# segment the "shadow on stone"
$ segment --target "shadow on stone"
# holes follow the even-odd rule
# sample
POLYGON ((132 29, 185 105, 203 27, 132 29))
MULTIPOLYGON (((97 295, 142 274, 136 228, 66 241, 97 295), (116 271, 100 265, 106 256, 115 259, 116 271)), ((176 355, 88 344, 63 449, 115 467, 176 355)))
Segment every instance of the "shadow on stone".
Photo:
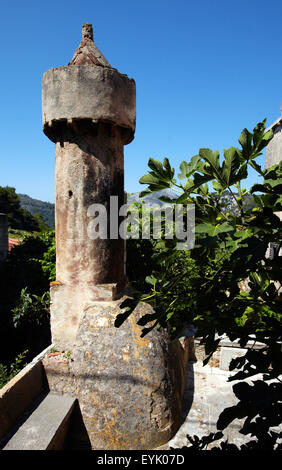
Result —
POLYGON ((65 443, 64 450, 91 450, 91 445, 89 437, 85 426, 83 420, 79 404, 80 403, 76 402, 74 409, 72 413, 70 421, 68 434, 65 443))
POLYGON ((193 365, 195 361, 189 361, 187 365, 187 370, 186 383, 184 391, 183 400, 182 416, 182 420, 181 424, 183 424, 185 421, 189 413, 193 403, 194 399, 195 384, 194 373, 194 367, 193 365))

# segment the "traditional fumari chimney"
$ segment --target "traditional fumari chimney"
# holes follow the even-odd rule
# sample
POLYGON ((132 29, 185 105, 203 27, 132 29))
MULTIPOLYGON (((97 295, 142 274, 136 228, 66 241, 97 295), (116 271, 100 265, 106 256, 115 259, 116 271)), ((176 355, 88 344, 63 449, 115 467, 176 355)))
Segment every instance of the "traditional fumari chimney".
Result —
POLYGON ((118 204, 109 216, 117 216, 120 205, 124 204, 124 174, 123 147, 134 138, 136 105, 134 80, 112 68, 93 42, 92 26, 88 23, 82 26, 82 40, 69 65, 51 69, 44 74, 42 87, 43 127, 45 133, 55 144, 56 270, 57 281, 51 284, 51 320, 52 342, 61 356, 46 356, 43 362, 50 390, 77 397, 83 424, 81 428, 78 418, 71 431, 73 437, 72 448, 81 448, 89 442, 93 449, 152 449, 164 444, 174 435, 181 422, 181 406, 185 380, 186 349, 177 341, 170 345, 166 331, 153 330, 144 338, 140 337, 141 329, 137 323, 141 315, 154 313, 149 304, 140 304, 126 322, 119 329, 114 326, 116 316, 121 313, 120 304, 125 297, 122 291, 126 283, 124 260, 125 245, 122 237, 111 232, 108 219, 108 236, 94 239, 89 228, 94 219, 93 204, 101 204, 109 215, 111 198, 118 196, 118 204))

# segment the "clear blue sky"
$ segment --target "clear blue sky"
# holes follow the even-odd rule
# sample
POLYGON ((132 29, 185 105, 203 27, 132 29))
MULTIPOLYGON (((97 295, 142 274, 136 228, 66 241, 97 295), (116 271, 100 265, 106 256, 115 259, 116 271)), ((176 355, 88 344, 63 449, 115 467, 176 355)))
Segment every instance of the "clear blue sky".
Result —
MULTIPOLYGON (((1 105, 0 123, 1 145, 0 186, 14 186, 17 192, 50 202, 54 202, 54 144, 42 133, 41 102, 41 82, 43 73, 49 68, 67 65, 81 40, 81 26, 85 21, 93 24, 95 42, 113 67, 135 79, 137 88, 137 124, 135 140, 125 148, 125 189, 130 193, 144 188, 137 181, 146 172, 149 156, 160 160, 167 156, 177 169, 181 161, 195 155, 200 147, 209 147, 220 151, 232 145, 237 146, 237 139, 244 126, 252 130, 256 123, 266 117, 268 125, 279 117, 282 98, 282 83, 281 30, 282 0, 265 1, 261 0, 203 0, 199 2, 187 0, 110 0, 104 1, 86 0, 82 2, 70 0, 16 1, 1 3, 0 33, 1 43, 1 73, 0 77, 1 105)), ((249 184, 254 182, 252 175, 249 184)))

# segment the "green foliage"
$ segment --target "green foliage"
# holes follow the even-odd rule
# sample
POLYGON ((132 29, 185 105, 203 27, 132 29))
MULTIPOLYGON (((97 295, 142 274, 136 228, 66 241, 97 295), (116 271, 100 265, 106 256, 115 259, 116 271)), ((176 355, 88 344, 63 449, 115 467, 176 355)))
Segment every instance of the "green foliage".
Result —
POLYGON ((73 351, 69 350, 65 352, 63 356, 64 358, 69 359, 71 358, 72 352, 73 351))
POLYGON ((45 251, 41 260, 39 260, 40 263, 44 274, 47 275, 50 282, 55 281, 56 277, 56 249, 55 236, 55 232, 50 232, 47 234, 45 234, 46 242, 47 240, 48 246, 47 251, 45 251))
POLYGON ((39 234, 28 234, 18 246, 14 247, 4 263, 0 264, 0 338, 0 358, 3 363, 10 363, 17 354, 28 348, 29 360, 50 344, 50 338, 49 311, 49 284, 53 274, 55 262, 51 264, 51 252, 55 242, 53 231, 39 234))
POLYGON ((54 203, 46 202, 32 198, 25 194, 18 194, 21 203, 21 207, 27 211, 34 215, 40 213, 44 221, 47 225, 49 229, 55 229, 55 207, 54 203))
POLYGON ((0 379, 3 383, 11 378, 20 365, 21 351, 26 350, 27 359, 30 360, 50 343, 50 332, 49 309, 50 300, 49 293, 49 282, 55 278, 55 237, 42 217, 40 213, 31 214, 21 207, 19 196, 15 193, 15 189, 8 187, 4 188, 0 187, 0 212, 8 213, 9 229, 9 236, 20 240, 19 245, 14 247, 4 263, 0 264, 0 356, 1 360, 0 371, 0 379), (12 361, 16 355, 16 361, 12 361))
POLYGON ((154 255, 156 251, 156 242, 152 239, 142 239, 142 231, 141 220, 145 221, 145 225, 150 224, 151 216, 150 209, 145 207, 143 203, 136 203, 134 202, 130 205, 128 214, 131 215, 131 219, 136 222, 138 218, 134 233, 130 223, 128 224, 127 229, 131 236, 126 243, 126 272, 132 287, 139 291, 143 292, 147 288, 146 276, 150 274, 154 268, 154 255))
POLYGON ((11 228, 29 231, 40 231, 44 230, 49 229, 48 225, 45 223, 40 214, 33 215, 21 207, 21 202, 19 197, 16 193, 14 188, 6 186, 7 187, 0 187, 0 212, 8 214, 8 223, 11 228))
MULTIPOLYGON (((168 202, 195 206, 195 248, 185 255, 177 249, 176 240, 163 240, 158 246, 163 248, 155 256, 154 272, 147 275, 148 288, 146 294, 137 294, 123 304, 125 311, 116 320, 117 327, 126 319, 140 300, 150 302, 154 307, 155 313, 140 319, 139 324, 143 327, 143 336, 152 329, 145 326, 154 319, 154 327, 168 327, 172 340, 180 335, 190 323, 196 326, 207 356, 204 364, 208 361, 218 346, 219 340, 216 335, 227 335, 231 341, 238 339, 240 346, 244 348, 249 340, 259 341, 265 346, 257 351, 249 350, 244 358, 239 358, 230 365, 240 369, 232 379, 242 380, 262 372, 264 381, 272 379, 275 385, 264 386, 257 384, 240 389, 238 406, 219 417, 218 430, 222 430, 237 417, 246 417, 243 432, 255 436, 262 448, 269 448, 275 440, 270 427, 281 423, 281 403, 276 400, 281 388, 278 378, 282 371, 282 355, 280 343, 282 339, 281 314, 281 301, 282 265, 279 253, 282 246, 282 224, 275 212, 282 211, 282 163, 265 170, 258 165, 256 160, 273 136, 272 132, 265 132, 265 120, 255 127, 252 133, 244 129, 239 138, 240 149, 232 147, 224 151, 222 160, 218 151, 203 149, 188 162, 181 162, 178 180, 174 178, 175 172, 165 158, 163 163, 149 159, 149 173, 141 178, 139 182, 149 185, 142 197, 164 188, 174 189, 179 195, 177 199, 159 198, 168 202), (257 208, 244 203, 247 193, 244 184, 251 166, 263 180, 253 186, 249 191, 257 208), (229 193, 237 207, 236 211, 227 211, 222 196, 229 193), (250 393, 261 393, 262 387, 265 401, 259 400, 254 406, 250 406, 250 393), (267 257, 267 250, 271 243, 276 247, 271 258, 267 257), (242 290, 241 281, 248 282, 248 289, 242 290), (209 191, 208 182, 212 185, 214 192, 209 191)), ((206 438, 212 442, 214 435, 206 438)), ((197 449, 201 446, 197 440, 197 449)), ((238 393, 238 386, 233 392, 238 393)), ((250 449, 254 446, 251 440, 250 449)))
POLYGON ((44 292, 42 296, 27 293, 27 288, 23 288, 20 296, 16 303, 16 306, 12 309, 13 319, 13 323, 15 328, 32 326, 33 327, 45 327, 49 325, 50 315, 49 311, 50 299, 50 295, 48 291, 44 292))
POLYGON ((28 351, 24 351, 23 353, 17 355, 17 356, 13 362, 8 366, 1 363, 0 364, 0 389, 16 375, 19 373, 22 368, 26 366, 25 360, 27 352, 28 351))
POLYGON ((143 292, 147 288, 147 284, 145 280, 147 275, 151 274, 152 269, 152 265, 155 261, 152 259, 154 252, 154 244, 152 240, 140 239, 136 240, 131 238, 127 240, 126 247, 126 270, 128 278, 132 286, 139 291, 143 292))
POLYGON ((10 187, 6 186, 7 187, 0 187, 0 212, 8 214, 8 220, 10 225, 15 228, 19 228, 14 226, 18 223, 17 216, 20 219, 22 215, 19 198, 15 192, 15 188, 10 187))
POLYGON ((50 229, 49 225, 46 223, 41 213, 35 213, 34 215, 33 213, 33 218, 37 221, 38 227, 38 229, 40 232, 49 231, 50 229))
POLYGON ((20 241, 22 241, 28 236, 30 236, 30 232, 28 231, 16 229, 13 229, 9 227, 8 232, 8 234, 9 238, 16 239, 20 241))

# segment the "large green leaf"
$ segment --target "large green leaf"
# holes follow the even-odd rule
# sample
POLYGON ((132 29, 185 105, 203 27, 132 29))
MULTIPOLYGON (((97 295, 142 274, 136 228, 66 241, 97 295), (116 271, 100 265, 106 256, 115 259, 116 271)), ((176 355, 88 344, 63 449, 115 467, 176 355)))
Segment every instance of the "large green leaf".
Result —
POLYGON ((161 179, 165 179, 166 181, 166 173, 161 162, 152 158, 150 158, 148 162, 148 166, 153 170, 153 174, 157 177, 161 179))
POLYGON ((257 124, 253 130, 253 142, 255 147, 259 147, 258 146, 263 137, 265 130, 265 125, 266 119, 263 120, 263 121, 257 124))
POLYGON ((238 140, 242 147, 242 153, 245 159, 249 159, 250 155, 251 157, 252 149, 252 140, 253 134, 251 133, 245 128, 242 132, 238 140))
POLYGON ((262 184, 254 184, 250 190, 251 194, 255 192, 270 193, 272 193, 272 190, 267 187, 266 185, 262 184))
POLYGON ((202 148, 199 150, 199 154, 209 165, 209 167, 203 167, 203 171, 206 169, 210 174, 210 166, 213 171, 215 176, 217 176, 220 169, 219 154, 218 150, 213 152, 211 149, 206 148, 202 148))
POLYGON ((162 183, 158 177, 150 174, 146 174, 139 179, 139 183, 141 184, 156 185, 160 185, 160 183, 162 183))
POLYGON ((225 223, 214 225, 216 224, 204 223, 196 225, 195 229, 195 233, 205 233, 210 236, 213 237, 221 233, 234 231, 234 228, 227 222, 223 222, 225 223))
POLYGON ((274 133, 270 130, 271 131, 266 132, 263 136, 260 143, 259 142, 258 149, 256 150, 260 151, 267 146, 269 142, 273 137, 274 133))
POLYGON ((186 191, 188 195, 189 194, 195 192, 196 189, 209 182, 213 180, 213 176, 210 174, 205 174, 203 175, 199 173, 195 173, 194 176, 194 180, 192 184, 192 185, 189 186, 186 191))
POLYGON ((238 166, 239 166, 236 149, 232 147, 227 150, 224 150, 224 155, 225 159, 222 166, 222 177, 226 184, 226 186, 229 186, 230 177, 233 169, 234 172, 234 168, 236 172, 238 166))
POLYGON ((167 158, 164 158, 163 163, 164 168, 166 169, 167 175, 169 180, 171 180, 174 176, 175 171, 173 167, 172 169, 169 161, 167 158))
POLYGON ((184 161, 180 164, 180 168, 181 172, 178 174, 178 178, 181 179, 189 178, 192 174, 202 166, 201 157, 198 155, 194 155, 191 159, 189 163, 185 161, 184 161))

